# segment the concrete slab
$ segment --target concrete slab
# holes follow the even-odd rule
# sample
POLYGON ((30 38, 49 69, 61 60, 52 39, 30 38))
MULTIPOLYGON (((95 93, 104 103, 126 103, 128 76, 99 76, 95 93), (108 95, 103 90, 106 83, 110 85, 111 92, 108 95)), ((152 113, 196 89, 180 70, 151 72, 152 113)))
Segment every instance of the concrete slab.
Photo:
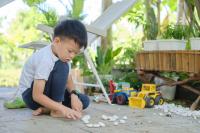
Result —
POLYGON ((106 104, 102 103, 101 104, 93 103, 91 105, 88 109, 84 111, 85 116, 87 114, 91 115, 91 119, 90 122, 95 123, 100 121, 105 123, 107 127, 97 128, 90 128, 86 127, 81 120, 74 121, 63 119, 56 119, 49 116, 44 115, 40 116, 32 116, 32 111, 28 109, 21 109, 9 110, 4 108, 2 104, 4 99, 0 99, 0 133, 111 133, 109 132, 118 133, 161 133, 159 132, 166 133, 199 133, 200 129, 200 123, 198 123, 200 119, 196 119, 176 115, 172 115, 172 117, 168 117, 164 115, 160 117, 159 113, 164 113, 158 110, 152 109, 146 109, 142 110, 132 109, 127 106, 111 105, 106 104), (103 114, 111 116, 116 115, 120 117, 127 116, 128 118, 125 124, 117 125, 119 126, 114 126, 113 122, 106 121, 101 119, 101 115, 103 114))

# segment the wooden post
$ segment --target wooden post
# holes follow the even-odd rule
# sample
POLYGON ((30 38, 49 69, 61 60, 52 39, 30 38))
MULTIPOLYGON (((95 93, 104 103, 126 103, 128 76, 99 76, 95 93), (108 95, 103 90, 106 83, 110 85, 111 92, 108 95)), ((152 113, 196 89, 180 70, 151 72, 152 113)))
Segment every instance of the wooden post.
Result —
POLYGON ((198 97, 193 103, 190 108, 190 110, 193 110, 194 111, 197 107, 200 101, 200 96, 198 96, 198 97))

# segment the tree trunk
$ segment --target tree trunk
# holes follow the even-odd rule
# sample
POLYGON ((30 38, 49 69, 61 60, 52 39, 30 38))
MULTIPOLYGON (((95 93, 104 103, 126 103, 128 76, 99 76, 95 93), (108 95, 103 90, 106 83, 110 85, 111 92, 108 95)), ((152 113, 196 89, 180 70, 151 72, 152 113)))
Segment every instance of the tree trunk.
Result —
POLYGON ((178 4, 177 17, 177 24, 187 25, 186 24, 187 22, 186 17, 187 9, 188 11, 187 4, 186 5, 185 0, 178 0, 178 4))
POLYGON ((160 35, 160 8, 161 0, 157 0, 157 16, 158 30, 158 35, 160 35))
MULTIPOLYGON (((105 50, 107 50, 107 48, 112 47, 112 28, 109 28, 107 31, 107 36, 106 37, 102 37, 101 42, 101 47, 105 50)), ((112 0, 102 0, 102 12, 106 10, 112 3, 112 0)))

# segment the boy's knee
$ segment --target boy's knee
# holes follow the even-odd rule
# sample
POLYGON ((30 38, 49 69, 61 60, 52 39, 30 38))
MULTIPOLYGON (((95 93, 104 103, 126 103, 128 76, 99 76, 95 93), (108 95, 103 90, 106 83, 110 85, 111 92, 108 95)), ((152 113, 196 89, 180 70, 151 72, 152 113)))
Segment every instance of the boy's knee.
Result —
POLYGON ((79 98, 81 101, 83 105, 83 109, 85 109, 89 106, 90 102, 90 100, 88 96, 83 94, 79 94, 79 98))
POLYGON ((68 72, 69 70, 69 68, 68 63, 63 62, 60 60, 59 60, 55 63, 54 70, 56 69, 57 73, 58 71, 62 73, 64 72, 68 72))

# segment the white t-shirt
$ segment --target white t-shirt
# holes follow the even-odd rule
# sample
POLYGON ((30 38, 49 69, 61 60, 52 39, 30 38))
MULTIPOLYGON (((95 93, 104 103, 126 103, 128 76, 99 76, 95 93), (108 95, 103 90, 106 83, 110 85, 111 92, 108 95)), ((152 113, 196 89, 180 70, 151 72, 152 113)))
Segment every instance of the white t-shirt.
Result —
MULTIPOLYGON (((53 70, 55 63, 58 59, 53 53, 51 47, 51 45, 49 45, 39 50, 34 53, 33 54, 27 61, 24 66, 22 71, 19 83, 19 92, 21 93, 28 88, 30 88, 32 83, 34 80, 35 79, 43 79, 47 81, 51 71, 53 70)), ((71 64, 72 63, 68 62, 69 66, 69 72, 71 69, 71 64)))

